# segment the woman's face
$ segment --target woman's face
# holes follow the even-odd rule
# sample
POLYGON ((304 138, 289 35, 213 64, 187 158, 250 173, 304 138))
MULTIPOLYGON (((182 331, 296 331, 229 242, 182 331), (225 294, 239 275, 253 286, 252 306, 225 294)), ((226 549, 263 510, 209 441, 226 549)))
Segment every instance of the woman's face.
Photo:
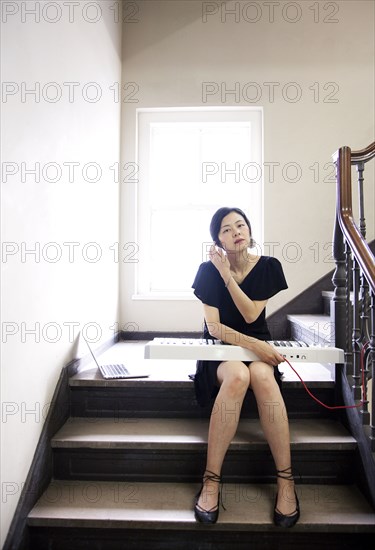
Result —
POLYGON ((224 249, 228 252, 238 252, 249 247, 251 237, 249 228, 243 216, 234 211, 225 216, 222 221, 219 233, 218 238, 224 249))

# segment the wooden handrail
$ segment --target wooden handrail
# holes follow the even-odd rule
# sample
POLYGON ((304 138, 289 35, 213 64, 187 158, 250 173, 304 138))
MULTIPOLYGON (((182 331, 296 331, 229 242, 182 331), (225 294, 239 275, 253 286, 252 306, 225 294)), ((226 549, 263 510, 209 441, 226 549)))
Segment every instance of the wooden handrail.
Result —
POLYGON ((352 152, 350 148, 346 146, 342 147, 333 155, 333 159, 336 164, 337 172, 337 215, 340 226, 353 252, 356 259, 366 278, 371 289, 375 294, 375 270, 374 257, 368 245, 362 236, 354 220, 352 210, 352 196, 351 165, 371 160, 375 155, 375 142, 366 148, 360 151, 352 152))
MULTIPOLYGON (((364 162, 365 163, 374 158, 375 154, 375 142, 370 144, 370 145, 363 149, 358 151, 353 151, 349 148, 351 156, 351 165, 356 164, 360 162, 364 162)), ((334 163, 338 162, 337 161, 340 149, 339 148, 332 156, 334 163)))
POLYGON ((365 163, 374 158, 375 154, 375 142, 374 142, 364 149, 357 151, 351 151, 351 164, 356 164, 360 162, 364 162, 365 163))

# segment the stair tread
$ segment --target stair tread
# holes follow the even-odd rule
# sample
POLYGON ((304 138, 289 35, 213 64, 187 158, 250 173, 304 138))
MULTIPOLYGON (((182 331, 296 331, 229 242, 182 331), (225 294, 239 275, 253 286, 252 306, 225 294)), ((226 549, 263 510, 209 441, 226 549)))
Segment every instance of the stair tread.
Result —
MULTIPOLYGON (((333 290, 326 290, 321 292, 322 296, 326 298, 333 299, 335 291, 333 290)), ((352 290, 350 293, 350 298, 352 302, 354 294, 352 290)))
MULTIPOLYGON (((331 344, 334 337, 334 325, 329 315, 321 314, 288 314, 287 317, 288 321, 294 325, 303 329, 302 334, 297 338, 303 340, 307 338, 308 343, 311 339, 314 343, 324 343, 331 344)), ((295 331, 292 330, 292 335, 295 339, 295 331)))
MULTIPOLYGON (((188 376, 195 373, 196 367, 196 361, 190 360, 168 360, 144 359, 144 353, 146 341, 122 341, 117 343, 100 356, 100 363, 123 363, 131 365, 142 370, 146 369, 151 373, 148 378, 120 380, 105 380, 101 375, 98 369, 92 362, 69 379, 69 385, 73 388, 91 387, 126 388, 152 388, 156 387, 169 388, 193 388, 193 382, 188 376)), ((334 374, 329 365, 323 365, 319 363, 292 363, 304 380, 309 382, 312 387, 333 386, 334 380, 334 374)), ((301 383, 286 363, 279 367, 284 372, 283 383, 289 387, 300 387, 301 383)))
POLYGON ((309 328, 309 325, 316 323, 323 324, 330 323, 330 318, 328 315, 322 314, 288 314, 287 317, 290 320, 296 320, 305 325, 309 328))
MULTIPOLYGON (((199 484, 181 483, 142 483, 63 481, 53 480, 28 516, 28 525, 33 526, 56 527, 82 527, 148 529, 211 529, 225 531, 233 529, 247 531, 266 531, 275 529, 272 523, 272 509, 275 497, 276 486, 265 484, 224 484, 222 492, 226 511, 221 510, 217 525, 206 526, 195 522, 193 511, 194 496, 199 489, 199 484)), ((301 517, 293 531, 320 530, 324 532, 348 532, 368 530, 373 532, 375 521, 374 512, 356 486, 352 485, 296 485, 301 507, 301 517)))
MULTIPOLYGON (((174 361, 170 361, 170 367, 165 367, 166 361, 163 361, 163 367, 158 366, 151 370, 151 374, 149 378, 132 379, 119 379, 107 380, 103 378, 97 368, 88 369, 78 373, 69 379, 69 385, 73 388, 136 388, 166 388, 164 389, 191 388, 193 391, 193 381, 189 378, 189 374, 194 374, 195 370, 195 361, 193 366, 191 361, 183 361, 190 364, 189 366, 178 364, 174 361)), ((334 387, 334 370, 331 365, 324 365, 320 363, 292 363, 292 365, 300 375, 304 381, 309 383, 310 388, 334 387)), ((286 362, 279 366, 280 371, 283 372, 283 386, 290 388, 300 388, 302 384, 295 373, 292 370, 286 362)), ((149 359, 150 363, 154 361, 149 359)))
MULTIPOLYGON (((197 419, 113 418, 75 418, 71 417, 51 440, 52 448, 156 448, 187 449, 205 447, 207 443, 208 427, 208 419, 197 419)), ((291 448, 302 450, 306 448, 332 449, 339 450, 356 448, 356 441, 340 423, 328 419, 290 419, 291 448)), ((230 450, 264 449, 268 447, 258 419, 241 419, 237 432, 230 446, 230 450)), ((233 410, 226 413, 233 414, 233 410)))

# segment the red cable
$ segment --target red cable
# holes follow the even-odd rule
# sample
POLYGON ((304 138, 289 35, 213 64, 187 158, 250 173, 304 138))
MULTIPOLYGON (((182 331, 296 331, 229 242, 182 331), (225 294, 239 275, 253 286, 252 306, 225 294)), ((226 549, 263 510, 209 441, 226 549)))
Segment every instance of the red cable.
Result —
MULTIPOLYGON (((299 374, 285 357, 285 361, 291 368, 296 374, 302 383, 305 389, 312 399, 314 399, 317 403, 326 408, 331 410, 342 409, 346 409, 357 408, 363 405, 363 401, 356 405, 348 406, 343 405, 335 406, 329 406, 322 402, 316 397, 312 394, 299 374)), ((364 378, 363 357, 363 351, 367 345, 367 343, 361 350, 361 360, 362 380, 362 384, 364 399, 365 400, 364 378)))

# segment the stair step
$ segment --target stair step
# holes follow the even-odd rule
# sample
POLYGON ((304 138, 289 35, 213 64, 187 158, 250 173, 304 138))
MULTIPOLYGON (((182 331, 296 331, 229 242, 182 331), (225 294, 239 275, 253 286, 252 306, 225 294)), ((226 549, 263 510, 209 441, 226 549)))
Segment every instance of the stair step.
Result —
MULTIPOLYGON (((62 428, 56 433, 51 442, 53 448, 115 448, 126 449, 130 448, 145 449, 170 449, 179 450, 196 448, 205 450, 207 443, 208 423, 206 419, 144 419, 139 418, 115 420, 110 418, 90 420, 86 418, 70 418, 62 428)), ((332 420, 323 419, 315 420, 294 420, 290 420, 291 447, 300 450, 312 447, 328 450, 334 449, 351 450, 356 447, 356 441, 341 424, 332 420)), ((268 447, 258 419, 241 419, 237 432, 230 446, 230 450, 262 450, 268 447)), ((219 412, 218 414, 234 415, 240 411, 219 412)), ((270 414, 274 413, 271 406, 270 414)))
MULTIPOLYGON (((193 382, 187 375, 195 373, 195 362, 187 361, 169 361, 149 360, 151 376, 147 379, 117 380, 106 380, 102 378, 97 368, 85 370, 70 378, 71 398, 71 414, 75 417, 91 417, 132 418, 136 417, 207 418, 211 412, 212 403, 202 409, 196 402, 193 382)), ((327 416, 327 412, 321 406, 314 402, 302 388, 302 383, 287 363, 280 365, 283 376, 283 395, 290 418, 317 417, 327 416)), ((333 405, 334 389, 334 366, 315 363, 291 363, 316 396, 325 403, 333 405)), ((249 391, 240 414, 245 417, 258 417, 257 407, 252 392, 249 391)))
POLYGON ((334 341, 334 324, 328 315, 295 314, 291 314, 286 316, 291 325, 291 335, 292 339, 300 340, 304 341, 308 344, 318 344, 333 345, 334 341))
MULTIPOLYGON (((189 388, 193 388, 193 381, 188 376, 195 374, 195 362, 188 361, 145 360, 149 365, 150 375, 148 378, 132 379, 119 379, 107 380, 103 378, 97 368, 86 369, 69 378, 69 385, 71 389, 88 388, 163 388, 168 389, 189 388)), ((334 382, 334 370, 328 365, 317 363, 291 362, 292 366, 299 372, 304 380, 316 387, 321 387, 326 382, 334 382)), ((280 365, 280 369, 284 374, 283 383, 289 387, 301 387, 300 383, 286 362, 280 365)))
MULTIPOLYGON (((87 418, 71 418, 52 439, 54 470, 55 479, 137 481, 182 481, 189 482, 199 480, 203 471, 206 454, 208 429, 208 420, 204 419, 98 419, 89 422, 87 418)), ((321 419, 307 420, 290 420, 291 448, 295 473, 306 483, 354 483, 354 468, 356 441, 342 425, 332 420, 321 419)), ((274 462, 258 420, 241 418, 237 432, 228 450, 222 472, 231 482, 269 482, 274 479, 274 462)), ((236 414, 235 410, 225 414, 236 414)))
MULTIPOLYGON (((132 379, 124 379, 104 380, 96 366, 89 366, 81 370, 69 379, 69 384, 72 390, 76 390, 84 388, 109 389, 126 389, 130 388, 145 389, 167 389, 174 390, 193 389, 193 382, 189 376, 194 374, 196 369, 196 361, 190 360, 168 360, 144 359, 146 341, 135 341, 129 342, 123 341, 117 343, 103 354, 100 358, 100 363, 123 363, 134 366, 136 369, 149 371, 150 375, 148 378, 132 379)), ((324 383, 334 383, 334 370, 328 365, 323 365, 319 363, 292 363, 293 367, 299 372, 304 380, 310 383, 312 387, 323 387, 324 383)), ((280 366, 280 370, 284 373, 283 383, 287 388, 301 387, 300 382, 288 365, 285 363, 280 366)))
MULTIPOLYGON (((138 483, 63 481, 53 480, 28 516, 28 526, 81 528, 130 529, 173 529, 227 531, 235 530, 252 531, 268 531, 276 529, 272 523, 272 508, 275 497, 276 485, 250 484, 224 484, 222 491, 223 499, 226 511, 221 510, 218 523, 214 526, 208 526, 196 523, 192 509, 195 495, 199 489, 199 484, 175 483, 138 483)), ((356 486, 324 485, 297 485, 296 489, 301 507, 301 519, 293 529, 293 533, 311 529, 322 532, 374 531, 375 517, 373 511, 356 486)))

